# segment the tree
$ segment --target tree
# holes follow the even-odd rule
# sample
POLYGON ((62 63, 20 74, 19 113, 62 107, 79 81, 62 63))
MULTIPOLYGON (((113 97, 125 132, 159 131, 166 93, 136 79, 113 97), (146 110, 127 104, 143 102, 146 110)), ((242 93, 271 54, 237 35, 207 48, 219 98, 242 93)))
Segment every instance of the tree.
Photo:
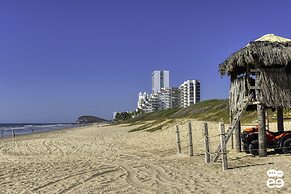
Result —
POLYGON ((118 112, 115 117, 115 119, 116 121, 121 120, 125 120, 131 118, 132 118, 132 117, 134 113, 130 112, 118 112))

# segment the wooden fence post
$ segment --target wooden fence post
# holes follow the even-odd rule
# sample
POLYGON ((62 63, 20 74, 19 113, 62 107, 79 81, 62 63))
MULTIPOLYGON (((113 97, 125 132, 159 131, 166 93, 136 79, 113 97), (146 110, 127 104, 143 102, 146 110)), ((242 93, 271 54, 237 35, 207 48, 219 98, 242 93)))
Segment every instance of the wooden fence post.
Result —
POLYGON ((205 151, 205 163, 210 163, 210 154, 209 150, 210 151, 209 147, 209 143, 208 130, 208 126, 207 122, 204 122, 203 133, 204 137, 205 151))
POLYGON ((222 122, 219 123, 220 133, 220 142, 221 146, 222 158, 222 168, 223 170, 227 170, 228 168, 227 154, 226 151, 225 136, 225 132, 224 123, 222 122))
POLYGON ((181 146, 180 137, 179 128, 177 124, 176 126, 176 137, 178 149, 178 153, 181 154, 182 153, 181 146))
POLYGON ((189 143, 189 156, 193 156, 193 150, 192 135, 192 129, 191 122, 188 122, 188 129, 189 143))

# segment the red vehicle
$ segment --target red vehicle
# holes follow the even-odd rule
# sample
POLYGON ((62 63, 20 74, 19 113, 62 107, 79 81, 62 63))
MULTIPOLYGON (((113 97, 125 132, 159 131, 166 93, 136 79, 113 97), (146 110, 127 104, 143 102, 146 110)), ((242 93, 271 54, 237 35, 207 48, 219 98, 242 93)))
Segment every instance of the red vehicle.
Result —
MULTIPOLYGON (((267 148, 271 148, 275 150, 278 153, 285 153, 283 154, 291 153, 291 131, 286 131, 274 132, 267 130, 266 132, 267 144, 267 148)), ((241 137, 243 144, 243 148, 246 153, 250 153, 253 155, 258 155, 258 125, 254 127, 248 128, 244 129, 244 130, 241 137)))

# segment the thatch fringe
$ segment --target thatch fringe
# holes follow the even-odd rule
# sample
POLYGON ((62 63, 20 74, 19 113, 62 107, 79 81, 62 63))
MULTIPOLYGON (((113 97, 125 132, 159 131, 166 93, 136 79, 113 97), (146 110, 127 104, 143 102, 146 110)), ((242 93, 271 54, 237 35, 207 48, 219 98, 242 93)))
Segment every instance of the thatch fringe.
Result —
POLYGON ((229 99, 229 103, 230 109, 231 114, 233 115, 237 112, 243 101, 245 97, 246 89, 246 78, 244 77, 239 77, 241 78, 234 79, 231 84, 229 99))
POLYGON ((278 107, 291 108, 291 90, 289 84, 288 78, 284 67, 281 69, 261 69, 260 75, 258 80, 258 85, 260 89, 258 94, 257 97, 259 101, 269 107, 273 107, 274 108, 278 107))
POLYGON ((233 54, 223 63, 219 65, 219 70, 222 75, 239 75, 246 72, 246 65, 250 65, 253 68, 270 67, 274 67, 287 66, 291 61, 291 42, 284 42, 284 43, 264 41, 254 41, 256 42, 251 42, 245 47, 233 54))

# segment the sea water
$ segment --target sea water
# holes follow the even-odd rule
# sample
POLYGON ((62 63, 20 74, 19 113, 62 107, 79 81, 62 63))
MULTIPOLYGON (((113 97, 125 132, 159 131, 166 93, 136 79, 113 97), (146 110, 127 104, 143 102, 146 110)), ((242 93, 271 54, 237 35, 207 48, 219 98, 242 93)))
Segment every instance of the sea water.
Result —
POLYGON ((6 123, 4 124, 0 124, 0 138, 9 137, 13 136, 35 133, 45 132, 50 131, 54 131, 63 129, 68 128, 72 128, 80 126, 80 124, 70 123, 6 123))

